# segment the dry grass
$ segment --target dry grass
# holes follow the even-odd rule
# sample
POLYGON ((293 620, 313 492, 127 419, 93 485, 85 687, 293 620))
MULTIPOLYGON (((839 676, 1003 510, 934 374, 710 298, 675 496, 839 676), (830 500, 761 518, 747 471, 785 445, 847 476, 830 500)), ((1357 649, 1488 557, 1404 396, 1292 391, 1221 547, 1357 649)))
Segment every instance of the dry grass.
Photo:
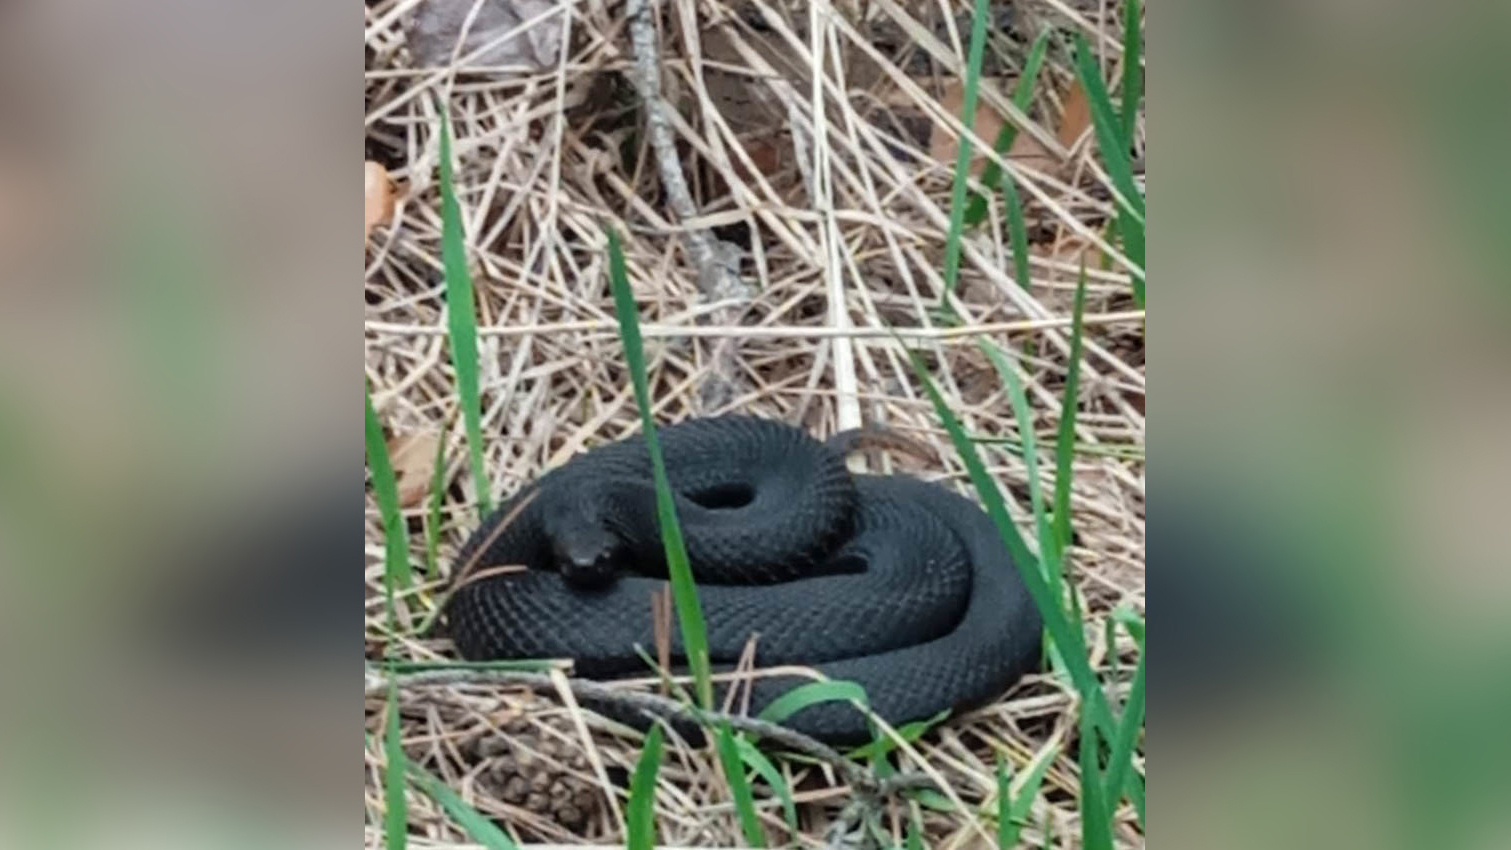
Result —
MULTIPOLYGON (((619 229, 640 307, 658 421, 737 410, 775 417, 826 435, 862 421, 887 424, 936 449, 932 466, 897 456, 870 460, 970 488, 962 467, 896 343, 875 328, 909 327, 960 419, 977 435, 1012 438, 1017 429, 1002 384, 973 342, 977 330, 1017 354, 1043 445, 1054 445, 1076 270, 1090 240, 1101 240, 1113 212, 1104 175, 1086 155, 1090 131, 1032 161, 1023 194, 1036 247, 1028 286, 1014 285, 999 209, 966 245, 953 304, 959 327, 942 326, 942 261, 952 161, 931 157, 929 133, 954 133, 960 125, 940 103, 968 34, 925 3, 879 0, 864 14, 819 30, 829 55, 818 114, 813 81, 801 72, 809 43, 805 5, 788 14, 800 48, 780 43, 781 26, 764 32, 717 27, 730 5, 710 0, 662 4, 663 85, 677 107, 682 161, 701 219, 675 224, 640 134, 622 4, 584 0, 568 7, 571 51, 556 69, 472 77, 408 68, 401 21, 412 0, 383 0, 367 6, 367 152, 408 184, 391 227, 376 230, 368 247, 366 369, 378 415, 391 434, 444 429, 447 491, 442 511, 441 568, 477 520, 447 343, 440 255, 435 95, 445 97, 454 125, 458 189, 477 286, 485 458, 496 501, 578 450, 636 432, 637 418, 607 285, 604 226, 619 229), (680 233, 693 224, 740 245, 739 272, 759 289, 748 304, 705 303, 680 233), (733 395, 709 406, 714 346, 721 339, 732 347, 733 395), (740 324, 707 324, 734 309, 740 324)), ((407 688, 401 697, 407 753, 522 840, 554 844, 621 843, 615 771, 632 768, 639 738, 566 708, 571 703, 494 686, 450 685, 407 688), (522 757, 552 778, 538 794, 581 799, 582 822, 568 827, 507 786, 522 757)), ((1093 665, 1109 681, 1127 681, 1130 644, 1106 646, 1101 625, 1120 602, 1144 611, 1143 322, 1118 261, 1103 270, 1092 250, 1087 315, 1072 504, 1077 535, 1067 566, 1087 605, 1093 665)), ((955 721, 917 746, 912 758, 940 772, 967 804, 993 804, 995 753, 1007 754, 1017 772, 1046 747, 1060 747, 1024 840, 1078 847, 1074 692, 1044 677, 1027 680, 993 706, 955 721)), ((660 844, 677 846, 740 846, 739 827, 714 753, 669 743, 657 799, 660 844)), ((1083 27, 1116 74, 1120 25, 1115 5, 1045 0, 1013 5, 1020 41, 995 36, 987 51, 1000 76, 1010 78, 1037 26, 1083 27)), ((789 834, 776 800, 762 798, 762 816, 771 842, 821 847, 824 827, 846 802, 846 787, 819 767, 788 763, 802 829, 789 834)), ((1031 112, 1037 136, 1056 143, 1063 95, 1073 77, 1065 48, 1053 47, 1031 112)), ((366 525, 369 654, 391 639, 382 622, 382 528, 371 504, 366 525)), ((985 847, 981 818, 921 810, 930 847, 985 847)), ((465 847, 469 839, 428 798, 411 793, 410 823, 432 839, 412 846, 465 847)), ((1024 464, 1005 447, 989 445, 984 454, 1027 528, 1024 464)), ((401 657, 442 658, 445 643, 398 638, 401 657)), ((367 807, 381 809, 381 768, 369 753, 367 807)), ((883 821, 900 845, 909 814, 900 800, 883 821)), ((1120 843, 1143 845, 1127 805, 1116 826, 1120 843)), ((983 86, 986 109, 1005 105, 1007 85, 983 86)), ((381 729, 382 700, 372 700, 367 725, 381 729)), ((429 610, 418 596, 404 606, 417 619, 429 610)), ((367 841, 381 844, 380 817, 372 817, 367 841)), ((415 563, 423 563, 423 535, 413 534, 415 563)), ((432 599, 445 576, 427 576, 432 599)))

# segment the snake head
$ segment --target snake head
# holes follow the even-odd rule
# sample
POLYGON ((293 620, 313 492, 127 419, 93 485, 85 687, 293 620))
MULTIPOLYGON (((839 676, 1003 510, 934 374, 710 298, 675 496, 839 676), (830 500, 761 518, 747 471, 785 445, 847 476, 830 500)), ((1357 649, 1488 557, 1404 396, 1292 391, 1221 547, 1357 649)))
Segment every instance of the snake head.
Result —
POLYGON ((554 506, 546 511, 545 532, 550 542, 554 561, 558 571, 569 584, 585 589, 604 586, 617 574, 623 558, 623 543, 608 527, 598 512, 581 503, 571 505, 554 506))
POLYGON ((579 533, 552 542, 558 567, 564 578, 571 584, 584 588, 603 586, 617 573, 619 558, 619 542, 604 530, 597 533, 579 533))

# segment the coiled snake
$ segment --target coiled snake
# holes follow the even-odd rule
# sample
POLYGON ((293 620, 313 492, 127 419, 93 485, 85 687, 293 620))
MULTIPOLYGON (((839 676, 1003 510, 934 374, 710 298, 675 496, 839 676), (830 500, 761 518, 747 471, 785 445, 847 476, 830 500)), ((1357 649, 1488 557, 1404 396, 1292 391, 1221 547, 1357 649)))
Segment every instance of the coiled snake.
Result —
MULTIPOLYGON (((976 504, 935 484, 903 475, 858 475, 846 469, 846 444, 820 442, 798 428, 757 417, 723 416, 658 427, 657 432, 707 627, 711 663, 718 669, 732 668, 755 634, 756 667, 799 665, 863 686, 871 709, 894 726, 980 705, 1000 694, 1039 661, 1041 620, 992 522, 976 504)), ((452 640, 466 659, 571 658, 577 674, 596 679, 650 674, 639 650, 655 655, 652 597, 666 585, 667 568, 657 518, 650 455, 641 435, 582 453, 504 503, 485 520, 461 549, 459 564, 529 566, 529 570, 479 575, 459 583, 446 608, 452 640)), ((783 722, 792 729, 830 743, 859 742, 871 736, 865 716, 845 701, 811 704, 783 722)), ((755 677, 748 686, 752 714, 807 678, 785 675, 755 677)), ((685 662, 679 628, 670 629, 674 664, 685 662)))

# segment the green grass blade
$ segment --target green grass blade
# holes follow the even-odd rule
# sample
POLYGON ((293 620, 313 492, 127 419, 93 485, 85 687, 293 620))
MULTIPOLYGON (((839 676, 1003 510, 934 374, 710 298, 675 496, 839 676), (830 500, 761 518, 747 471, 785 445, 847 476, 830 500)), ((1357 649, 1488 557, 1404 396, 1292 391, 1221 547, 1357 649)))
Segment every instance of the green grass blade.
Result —
POLYGON ((1022 449, 1021 455, 1026 468, 1031 507, 1046 579, 1055 598, 1060 598, 1062 578, 1059 572, 1057 553, 1051 543, 1051 532, 1038 470, 1038 455, 1032 417, 1024 388, 1013 366, 999 348, 988 339, 980 338, 977 343, 997 371, 1006 388, 1018 427, 1022 449))
POLYGON ((998 847, 1004 850, 1009 850, 1016 845, 1021 829, 1012 816, 1012 797, 1010 783, 1010 774, 1005 760, 999 756, 996 768, 998 836, 998 847))
POLYGON ((1058 745, 1041 752, 1031 764, 1016 795, 1012 794, 1010 781, 1006 775, 1005 767, 999 766, 998 789, 999 846, 1006 848, 1016 845, 1021 833, 1021 828, 1025 825, 1048 769, 1058 755, 1058 745))
POLYGON ((1075 38, 1075 63, 1079 78, 1087 94, 1098 144, 1107 171, 1122 201, 1118 203, 1118 224, 1124 252, 1137 268, 1132 274, 1135 301, 1140 309, 1144 309, 1145 211, 1144 199, 1134 184, 1128 145, 1123 135, 1120 121, 1112 108, 1109 96, 1084 38, 1078 33, 1075 38))
POLYGON ((689 665, 693 670, 700 707, 707 710, 713 705, 709 654, 704 619, 677 518, 653 418, 637 311, 625 268, 621 245, 616 232, 610 228, 608 235, 610 275, 621 336, 653 468, 658 520, 668 565, 674 601, 689 665))
POLYGON ((924 850, 918 818, 912 815, 909 819, 908 828, 905 841, 907 850, 924 850))
MULTIPOLYGON (((959 268, 962 230, 964 221, 967 180, 973 145, 968 136, 962 136, 959 141, 951 199, 951 213, 944 257, 944 280, 947 291, 954 292, 959 268)), ((966 129, 972 129, 974 125, 986 26, 989 15, 990 0, 976 0, 972 26, 963 96, 961 120, 966 129)))
POLYGON ((1074 455, 1076 414, 1078 407, 1078 390, 1083 332, 1083 322, 1086 282, 1084 262, 1080 272, 1074 303, 1066 381, 1061 406, 1061 418, 1057 437, 1056 466, 1053 513, 1054 537, 1057 555, 1062 555, 1072 542, 1070 498, 1073 478, 1072 465, 1074 455))
MULTIPOLYGON (((1031 593, 1037 588, 1042 591, 1046 586, 1038 568, 1038 560, 1026 546, 1007 512, 1000 492, 986 471, 974 446, 964 432, 916 354, 910 349, 908 353, 914 370, 951 437, 957 451, 965 462, 973 483, 1019 570, 1023 572, 1031 593)), ((1034 595, 1034 600, 1041 608, 1046 607, 1049 600, 1047 595, 1034 595)), ((1056 635, 1056 639, 1070 640, 1070 635, 1056 635)))
POLYGON ((441 519, 440 512, 444 496, 444 475, 445 435, 444 430, 437 440, 437 447, 433 462, 433 468, 428 497, 426 524, 426 551, 428 575, 433 579, 439 576, 438 556, 441 519))
POLYGON ((906 794, 909 798, 915 800, 921 805, 936 811, 951 813, 957 811, 958 807, 941 793, 933 789, 920 789, 906 794))
MULTIPOLYGON (((898 737, 909 743, 915 742, 932 728, 947 719, 952 711, 947 708, 926 719, 905 724, 894 729, 898 737)), ((845 753, 850 760, 871 759, 881 759, 898 747, 897 742, 890 736, 884 736, 845 753)))
POLYGON ((869 706, 865 691, 860 685, 847 681, 822 681, 808 683, 794 688, 768 704, 759 714, 759 719, 773 723, 780 723, 799 711, 818 703, 841 700, 851 700, 869 706))
POLYGON ((1080 726, 1080 778, 1081 790, 1080 799, 1082 834, 1082 846, 1088 850, 1111 850, 1113 845, 1110 825, 1103 800, 1103 778, 1098 764, 1097 749, 1097 732, 1083 704, 1080 726))
MULTIPOLYGON (((1038 470, 1038 453, 1031 414, 1029 410, 1025 391, 1013 367, 999 348, 983 337, 977 343, 999 374, 1007 390, 1019 431, 1022 449, 1021 453, 1027 472, 1031 506, 1039 546, 1040 562, 1051 596, 1058 601, 1064 599, 1064 586, 1059 551, 1053 543, 1038 470)), ((1064 664, 1061 648, 1054 641, 1048 641, 1045 648, 1053 669, 1063 672, 1064 664)), ((1080 626, 1079 617, 1071 617, 1073 626, 1080 626)))
POLYGON ((392 627, 393 590, 412 588, 414 580, 412 568, 409 560, 407 529, 400 511, 396 478, 383 436, 382 430, 371 401, 370 391, 364 386, 365 414, 365 443, 367 460, 373 481, 375 499, 378 505, 384 529, 385 543, 385 585, 387 590, 390 621, 392 627))
MULTIPOLYGON (((1026 114, 1030 106, 1038 74, 1045 58, 1050 31, 1046 29, 1036 39, 1030 49, 1023 72, 1016 85, 1012 102, 1026 114)), ((984 219, 987 211, 987 198, 983 195, 973 193, 964 218, 965 225, 974 226, 984 219)), ((996 153, 1004 157, 1011 148, 1019 129, 1014 123, 1006 122, 998 134, 993 146, 996 153)), ((994 161, 988 161, 983 173, 981 182, 987 191, 995 191, 1002 178, 1002 168, 994 161)))
POLYGON ((734 741, 742 760, 766 781, 781 802, 785 822, 794 833, 798 832, 798 827, 795 803, 790 786, 771 760, 744 736, 735 736, 734 741))
POLYGON ((397 685, 390 681, 387 702, 384 743, 385 755, 385 823, 386 845, 390 850, 403 850, 407 845, 408 816, 405 788, 406 758, 401 745, 397 685))
POLYGON ((426 794, 436 801, 462 829, 479 843, 490 850, 519 850, 519 845, 490 819, 471 806, 441 780, 416 766, 412 766, 410 773, 412 781, 426 794))
POLYGON ((1104 643, 1108 650, 1107 663, 1111 674, 1114 679, 1118 676, 1121 666, 1116 652, 1112 651, 1115 644, 1117 623, 1110 617, 1103 622, 1104 636, 1104 643))
POLYGON ((1015 281, 1021 289, 1028 291, 1031 283, 1028 240, 1022 204, 1012 179, 1006 179, 1002 184, 1010 247, 1013 256, 1015 281))
POLYGON ((1145 621, 1137 615, 1127 603, 1122 603, 1112 613, 1112 618, 1124 626, 1139 645, 1141 652, 1144 646, 1145 634, 1145 621))
POLYGON ((1097 68, 1091 51, 1084 37, 1078 33, 1075 37, 1075 64, 1079 79, 1086 93, 1099 146, 1106 168, 1116 187, 1141 221, 1145 213, 1143 197, 1138 192, 1132 177, 1131 163, 1126 141, 1121 132, 1121 125, 1113 109, 1108 92, 1097 68))
POLYGON ((753 795, 744 768, 744 763, 729 725, 726 720, 719 725, 716 741, 719 757, 725 773, 745 840, 751 847, 766 847, 766 841, 756 810, 753 795))
MULTIPOLYGON (((1031 596, 1042 615, 1051 640, 1058 646, 1073 684, 1089 708, 1099 730, 1108 741, 1114 739, 1115 727, 1108 702, 1087 660, 1084 640, 1078 629, 1074 629, 1060 606, 1056 605, 1037 563, 1023 542, 1007 511, 1000 491, 989 475, 975 447, 942 397, 915 351, 907 349, 911 364, 968 470, 985 509, 1002 537, 1031 596)), ((1129 790, 1136 801, 1143 798, 1142 780, 1134 773, 1129 775, 1129 790)))
MULTIPOLYGON (((1117 733, 1112 743, 1107 772, 1108 805, 1107 818, 1112 819, 1121 794, 1113 790, 1123 787, 1127 774, 1133 771, 1133 754, 1137 741, 1139 729, 1143 725, 1145 702, 1145 652, 1141 649, 1137 666, 1125 708, 1119 722, 1117 733)), ((1142 804, 1138 803, 1140 821, 1143 820, 1142 804)))
POLYGON ((637 762, 631 781, 630 792, 626 813, 627 850, 653 850, 655 841, 654 799, 656 782, 662 755, 663 732, 661 726, 657 725, 648 733, 641 756, 637 762))
POLYGON ((451 350, 468 443, 470 461, 481 514, 491 513, 492 505, 484 464, 481 430, 481 410, 476 320, 472 279, 467 266, 460 209, 454 189, 449 121, 444 107, 440 112, 440 171, 439 186, 442 198, 442 255, 451 350))
POLYGON ((1124 63, 1122 89, 1122 134, 1126 147, 1131 148, 1135 133, 1138 108, 1142 95, 1143 74, 1140 60, 1142 48, 1141 27, 1141 0, 1125 0, 1125 20, 1124 63))

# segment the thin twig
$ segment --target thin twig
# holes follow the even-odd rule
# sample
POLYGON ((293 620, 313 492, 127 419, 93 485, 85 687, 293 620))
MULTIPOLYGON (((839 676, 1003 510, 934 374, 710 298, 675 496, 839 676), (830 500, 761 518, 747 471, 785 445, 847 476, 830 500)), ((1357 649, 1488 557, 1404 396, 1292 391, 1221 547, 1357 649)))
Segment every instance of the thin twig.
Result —
MULTIPOLYGON (((935 782, 923 774, 903 773, 884 779, 847 758, 830 746, 782 725, 746 716, 715 711, 700 711, 689 705, 658 695, 629 691, 586 679, 570 678, 563 681, 575 697, 614 705, 630 711, 646 713, 669 722, 702 725, 712 722, 728 722, 732 729, 757 735, 785 748, 833 766, 846 783, 859 793, 872 796, 934 786, 935 782)), ((401 687, 437 685, 492 683, 519 685, 544 693, 557 693, 562 680, 549 675, 505 670, 443 669, 390 674, 401 687)), ((369 696, 385 692, 389 681, 378 671, 369 666, 364 692, 369 696)))
MULTIPOLYGON (((648 138, 655 155, 662 186, 677 219, 686 222, 697 217, 699 212, 692 199, 677 152, 660 85, 661 59, 649 0, 628 0, 626 7, 634 59, 636 88, 646 108, 648 138)), ((721 255, 720 244, 707 229, 687 227, 682 230, 690 256, 697 270, 697 286, 704 299, 710 301, 733 299, 744 304, 752 297, 752 291, 727 264, 721 255)), ((714 346, 711 369, 700 390, 700 401, 706 410, 726 405, 739 388, 735 340, 722 338, 714 346)), ((738 307, 720 311, 725 323, 737 323, 741 311, 738 307)))

